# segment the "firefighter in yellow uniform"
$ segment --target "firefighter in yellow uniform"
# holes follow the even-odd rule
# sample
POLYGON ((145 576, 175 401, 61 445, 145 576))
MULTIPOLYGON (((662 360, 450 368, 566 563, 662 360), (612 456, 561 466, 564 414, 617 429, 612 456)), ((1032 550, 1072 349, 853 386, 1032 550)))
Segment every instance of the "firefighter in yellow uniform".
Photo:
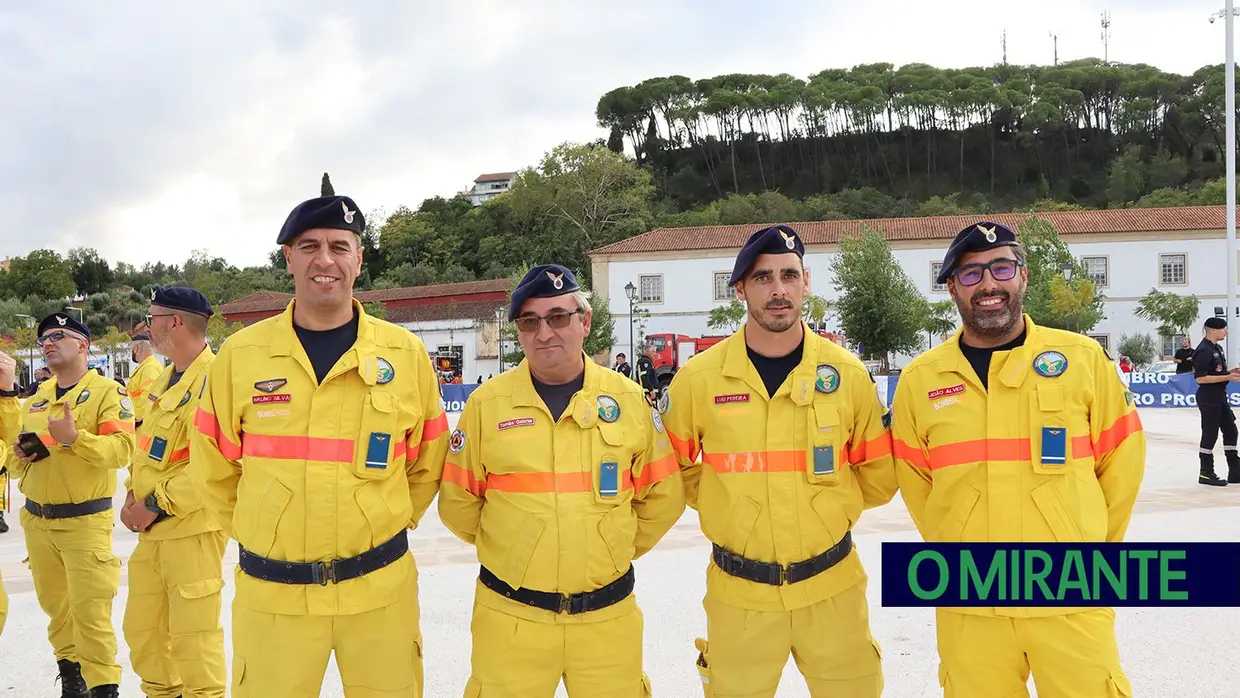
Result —
POLYGON ((132 403, 119 383, 87 368, 91 331, 70 316, 57 312, 39 322, 37 344, 53 374, 26 403, 22 430, 37 435, 33 445, 21 439, 7 455, 8 467, 19 480, 26 501, 21 516, 36 596, 49 618, 48 634, 58 662, 63 696, 79 698, 117 697, 122 669, 116 662, 117 643, 112 624, 112 605, 118 590, 120 562, 112 548, 113 496, 117 489, 116 471, 129 465, 134 449, 132 403))
MULTIPOLYGON (((0 352, 0 439, 6 444, 12 444, 17 440, 21 424, 21 406, 16 381, 16 361, 7 354, 0 352)), ((0 633, 2 633, 6 621, 8 609, 8 598, 1 578, 0 581, 0 633)), ((4 483, 8 474, 0 476, 0 483, 4 483)), ((0 469, 4 469, 5 464, 0 460, 0 469)))
MULTIPOLYGON (((141 427, 152 401, 151 391, 155 380, 164 372, 164 367, 154 353, 150 343, 151 337, 147 332, 133 336, 131 354, 133 360, 139 364, 131 375, 126 387, 129 395, 135 406, 135 427, 141 427)), ((150 331, 149 325, 155 318, 151 316, 147 318, 148 332, 150 331)))
POLYGON ((649 407, 639 385, 590 361, 582 351, 592 318, 589 303, 569 270, 556 264, 533 267, 512 293, 509 314, 526 357, 517 367, 483 384, 470 395, 451 439, 439 500, 440 519, 459 537, 476 546, 481 568, 472 611, 472 673, 465 692, 466 698, 553 698, 562 679, 572 698, 644 698, 652 694, 642 663, 643 617, 634 597, 634 559, 651 550, 685 510, 682 479, 658 412, 649 407))
POLYGON ((814 696, 879 697, 883 688, 880 648, 869 629, 866 573, 854 546, 852 531, 864 509, 888 503, 897 489, 889 436, 874 382, 860 360, 840 346, 814 333, 801 319, 802 302, 809 291, 803 265, 804 245, 791 227, 777 226, 754 232, 738 254, 730 281, 749 310, 742 329, 684 364, 669 386, 664 418, 684 476, 689 505, 698 510, 702 531, 714 546, 706 577, 707 639, 697 639, 699 671, 706 697, 773 697, 791 653, 814 696))
MULTIPOLYGON (((1035 325, 1022 309, 1027 282, 1026 256, 1012 229, 984 221, 961 230, 946 253, 938 283, 946 283, 963 321, 957 335, 917 357, 902 371, 893 400, 893 445, 903 499, 925 541, 950 543, 993 542, 1121 542, 1124 536, 1144 473, 1146 446, 1140 421, 1130 396, 1098 343, 1085 336, 1035 325)), ((1026 686, 1031 670, 1039 695, 1045 698, 1129 696, 1132 688, 1120 665, 1112 608, 940 608, 937 612, 939 678, 947 697, 1028 695, 1026 686)))
POLYGON ((138 447, 131 470, 126 507, 122 513, 122 523, 139 534, 139 542, 128 563, 129 595, 126 606, 123 627, 135 673, 142 679, 142 690, 148 698, 224 698, 227 686, 223 628, 220 623, 223 557, 227 538, 208 513, 187 471, 190 460, 189 441, 196 410, 214 354, 206 341, 207 321, 214 314, 207 299, 195 289, 171 286, 153 291, 149 318, 152 343, 173 362, 152 383, 149 394, 156 396, 138 433, 138 447))
POLYGON ((236 332, 221 348, 210 369, 191 444, 191 474, 202 482, 204 502, 239 548, 232 630, 234 652, 231 696, 238 698, 316 698, 333 651, 347 698, 422 696, 422 642, 419 627, 417 572, 407 538, 435 497, 447 449, 447 422, 429 355, 421 341, 407 329, 367 315, 351 293, 361 268, 364 218, 348 196, 314 198, 293 208, 277 240, 295 284, 295 296, 284 313, 236 332))

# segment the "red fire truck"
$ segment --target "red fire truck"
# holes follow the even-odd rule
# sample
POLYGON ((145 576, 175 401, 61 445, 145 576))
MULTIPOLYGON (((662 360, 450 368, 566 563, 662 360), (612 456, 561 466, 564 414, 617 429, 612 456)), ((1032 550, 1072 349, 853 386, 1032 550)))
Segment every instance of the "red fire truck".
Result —
MULTIPOLYGON (((646 341, 654 348, 655 356, 653 360, 657 377, 661 387, 665 387, 670 383, 675 372, 693 356, 701 353, 725 339, 729 335, 696 337, 670 333, 658 333, 646 335, 646 341)), ((843 335, 829 332, 824 329, 818 329, 817 334, 847 348, 846 339, 843 335)))

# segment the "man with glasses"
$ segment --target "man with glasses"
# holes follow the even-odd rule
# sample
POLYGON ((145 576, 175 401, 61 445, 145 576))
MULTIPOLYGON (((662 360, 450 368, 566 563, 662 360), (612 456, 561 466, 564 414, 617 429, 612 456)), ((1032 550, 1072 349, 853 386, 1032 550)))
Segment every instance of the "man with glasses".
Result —
POLYGON ((145 316, 145 323, 149 332, 133 335, 131 345, 131 358, 138 365, 131 375, 126 387, 129 395, 135 406, 135 425, 140 428, 149 409, 151 387, 165 368, 155 355, 151 345, 150 327, 155 318, 162 316, 166 311, 153 310, 145 316))
POLYGON ((481 569, 475 592, 472 626, 472 672, 464 695, 515 698, 553 698, 562 678, 571 698, 647 698, 652 694, 642 663, 643 617, 633 595, 635 576, 632 561, 652 549, 681 515, 685 505, 682 481, 659 414, 645 400, 639 385, 589 359, 582 350, 593 321, 589 303, 570 270, 556 264, 532 267, 511 295, 508 319, 516 324, 525 358, 518 366, 483 384, 470 395, 451 439, 439 499, 440 517, 457 536, 476 546, 481 569))
POLYGON ((206 342, 207 322, 214 312, 205 296, 190 287, 166 287, 153 290, 148 325, 152 344, 173 362, 151 382, 148 418, 138 432, 138 447, 126 486, 129 491, 120 521, 140 537, 128 564, 129 593, 122 626, 135 672, 142 680, 142 691, 150 698, 224 698, 227 686, 223 630, 220 623, 223 556, 227 540, 218 523, 210 517, 189 474, 189 440, 196 410, 214 354, 206 342))
POLYGON ((419 698, 423 693, 422 646, 418 601, 418 573, 407 539, 436 495, 447 446, 447 418, 426 346, 409 330, 366 314, 352 292, 363 263, 364 216, 350 197, 330 196, 307 200, 291 210, 277 238, 296 291, 284 313, 244 328, 225 341, 210 367, 191 438, 190 474, 199 482, 204 503, 240 551, 232 613, 232 695, 290 698, 319 695, 328 663, 334 655, 346 697, 419 698))
MULTIPOLYGON (((937 283, 945 283, 963 321, 955 337, 918 356, 902 371, 893 401, 893 437, 901 494, 924 540, 939 543, 1122 542, 1145 469, 1145 439, 1134 402, 1098 343, 1085 336, 1035 325, 1022 309, 1028 280, 1025 253, 1011 228, 983 221, 961 230, 948 249, 937 283)), ((1122 670, 1110 607, 962 607, 937 609, 939 678, 947 696, 1024 695, 1031 671, 1040 695, 1131 695, 1130 683, 1122 670)))
POLYGON ((122 669, 116 662, 117 643, 112 623, 112 602, 118 591, 120 562, 112 549, 113 497, 117 490, 116 471, 128 465, 134 450, 133 403, 118 383, 87 368, 91 331, 69 315, 56 312, 39 322, 37 345, 53 375, 26 404, 22 431, 33 433, 32 439, 19 438, 7 456, 8 467, 19 480, 26 502, 21 515, 36 596, 49 617, 48 634, 58 662, 63 698, 117 697, 122 669))

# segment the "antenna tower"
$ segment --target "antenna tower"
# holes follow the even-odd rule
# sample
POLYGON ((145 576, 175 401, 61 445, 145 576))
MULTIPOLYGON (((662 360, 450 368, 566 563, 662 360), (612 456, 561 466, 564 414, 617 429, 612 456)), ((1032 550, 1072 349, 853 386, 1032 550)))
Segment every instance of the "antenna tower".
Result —
POLYGON ((1048 31, 1049 36, 1053 39, 1053 45, 1054 49, 1053 58, 1053 65, 1057 66, 1058 62, 1058 53, 1057 49, 1058 41, 1058 37, 1053 30, 1048 31))
POLYGON ((1103 11, 1101 17, 1102 34, 1101 34, 1104 50, 1104 64, 1109 64, 1109 46, 1111 19, 1109 11, 1103 11))
POLYGON ((1003 65, 1007 65, 1007 49, 1006 30, 1003 30, 1001 42, 1002 48, 1002 61, 1003 65))

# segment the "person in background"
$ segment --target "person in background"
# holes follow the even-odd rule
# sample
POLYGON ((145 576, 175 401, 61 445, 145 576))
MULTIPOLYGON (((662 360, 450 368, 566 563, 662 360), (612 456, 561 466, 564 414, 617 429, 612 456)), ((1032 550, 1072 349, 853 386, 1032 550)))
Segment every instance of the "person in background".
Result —
MULTIPOLYGON (((145 333, 132 336, 131 358, 138 365, 133 372, 126 386, 129 395, 135 406, 135 425, 140 429, 149 407, 151 386, 163 371, 164 367, 155 355, 150 340, 150 335, 145 333)), ((145 323, 148 328, 158 318, 154 315, 147 315, 145 323)))
POLYGON ((658 356, 652 345, 647 344, 643 349, 643 354, 638 360, 635 373, 633 379, 641 385, 647 396, 647 400, 653 405, 657 404, 660 387, 655 369, 654 359, 658 356))
POLYGON ((617 354, 614 366, 614 370, 627 377, 632 377, 632 370, 630 365, 628 362, 626 354, 622 352, 617 354))
POLYGON ((1190 373, 1194 372, 1193 358, 1194 350, 1188 335, 1184 335, 1181 340, 1181 346, 1175 353, 1173 358, 1176 366, 1176 374, 1190 373))
POLYGON ((1240 456, 1237 452, 1238 433, 1235 416, 1228 402, 1229 383, 1240 382, 1240 368, 1227 369, 1225 352, 1219 343, 1227 336, 1227 323, 1223 317, 1210 317, 1204 323, 1203 338, 1193 354, 1193 364, 1197 385, 1196 400, 1201 416, 1201 437, 1199 445, 1200 472, 1199 484, 1211 486, 1225 486, 1229 483, 1240 484, 1240 456), (1226 482, 1215 474, 1213 449, 1221 430, 1223 436, 1224 454, 1229 467, 1226 482))
POLYGON ((1121 356, 1119 366, 1121 371, 1125 373, 1133 373, 1133 366, 1131 360, 1128 356, 1121 356))

